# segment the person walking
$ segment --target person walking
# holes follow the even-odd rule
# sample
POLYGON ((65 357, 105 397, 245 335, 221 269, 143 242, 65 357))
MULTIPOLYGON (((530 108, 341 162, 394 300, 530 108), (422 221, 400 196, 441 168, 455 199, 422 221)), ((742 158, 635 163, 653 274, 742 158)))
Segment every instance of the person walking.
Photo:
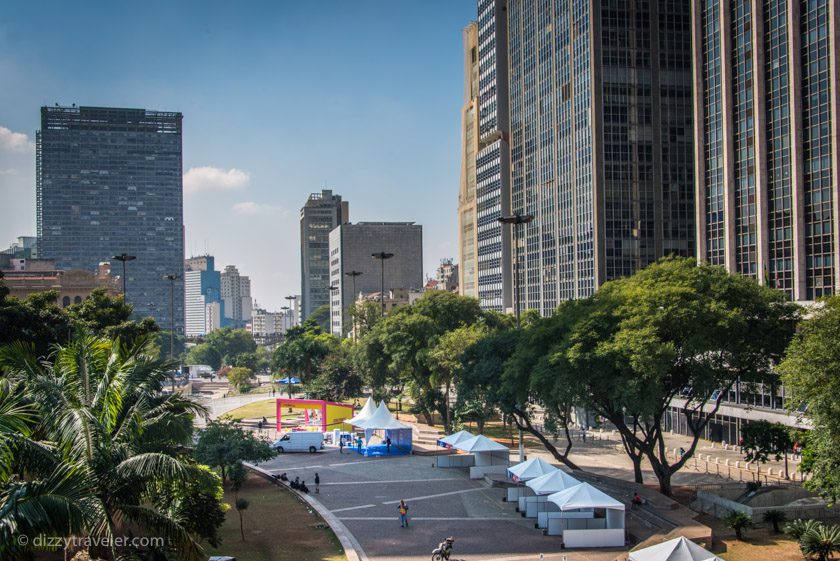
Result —
POLYGON ((315 494, 319 494, 320 477, 319 476, 318 471, 317 473, 316 471, 314 480, 315 484, 315 494))
POLYGON ((408 515, 407 517, 408 510, 408 506, 403 499, 401 499, 398 508, 400 518, 401 526, 403 528, 408 526, 408 515))
POLYGON ((357 450, 360 454, 361 453, 362 445, 362 440, 361 436, 357 436, 356 438, 357 450))
POLYGON ((390 437, 386 437, 386 453, 389 454, 390 454, 391 441, 390 437))
POLYGON ((342 434, 339 439, 339 446, 340 454, 343 454, 344 442, 344 437, 342 434))

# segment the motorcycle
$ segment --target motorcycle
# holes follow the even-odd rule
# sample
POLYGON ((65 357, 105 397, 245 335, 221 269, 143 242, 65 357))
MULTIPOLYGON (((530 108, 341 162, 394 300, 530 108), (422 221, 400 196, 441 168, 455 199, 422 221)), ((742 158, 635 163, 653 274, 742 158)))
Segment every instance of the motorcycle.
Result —
POLYGON ((439 544, 437 548, 433 550, 431 559, 434 561, 449 561, 453 545, 455 540, 454 537, 449 537, 439 544))

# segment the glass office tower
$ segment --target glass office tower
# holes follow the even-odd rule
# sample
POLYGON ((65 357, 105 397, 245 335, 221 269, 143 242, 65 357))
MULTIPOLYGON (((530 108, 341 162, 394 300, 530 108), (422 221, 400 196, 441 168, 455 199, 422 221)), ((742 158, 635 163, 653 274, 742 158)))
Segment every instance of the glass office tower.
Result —
POLYGON ((838 96, 838 2, 830 0, 704 0, 693 4, 695 107, 697 155, 698 257, 783 291, 793 300, 808 301, 835 293, 840 280, 838 232, 838 188, 840 169, 837 146, 840 103, 838 96))
MULTIPOLYGON (((136 317, 153 316, 164 331, 168 329, 173 318, 170 314, 170 291, 174 291, 174 328, 182 334, 184 327, 184 291, 182 278, 184 253, 182 166, 182 114, 138 109, 54 106, 41 108, 41 130, 37 132, 36 155, 36 202, 38 243, 41 257, 55 259, 57 268, 95 271, 100 262, 109 261, 115 255, 126 253, 137 257, 126 264, 127 302, 133 305, 136 317), (179 275, 173 286, 163 275, 179 275)), ((122 263, 111 262, 114 275, 122 275, 122 263)))

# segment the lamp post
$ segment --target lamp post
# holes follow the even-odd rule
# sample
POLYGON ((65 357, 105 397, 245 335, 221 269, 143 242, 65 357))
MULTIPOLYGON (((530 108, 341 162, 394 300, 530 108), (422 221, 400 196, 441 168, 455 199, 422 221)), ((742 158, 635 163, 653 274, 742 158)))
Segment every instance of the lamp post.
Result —
MULTIPOLYGON (((286 327, 286 319, 289 314, 288 315, 289 306, 283 306, 282 305, 281 310, 283 314, 283 335, 285 335, 285 331, 289 328, 286 327)), ((289 327, 291 324, 291 322, 289 322, 289 327)))
MULTIPOLYGON (((170 281, 170 361, 174 361, 174 293, 175 281, 180 278, 179 275, 173 274, 166 274, 162 278, 170 281)), ((172 389, 174 394, 175 388, 175 377, 173 373, 172 382, 172 389)))
POLYGON ((297 299, 297 295, 291 295, 284 298, 289 301, 289 306, 291 311, 290 326, 290 327, 293 326, 294 320, 294 313, 295 307, 292 303, 292 301, 297 299))
MULTIPOLYGON (((360 271, 353 270, 345 273, 345 275, 351 277, 352 280, 353 292, 352 304, 355 306, 356 296, 357 298, 356 287, 356 278, 364 273, 360 271)), ((355 313, 352 318, 352 322, 353 340, 356 341, 357 339, 355 313)))
MULTIPOLYGON (((535 216, 528 214, 515 214, 501 216, 498 220, 501 224, 505 225, 509 224, 513 226, 512 238, 513 246, 514 284, 514 304, 517 329, 521 328, 520 317, 519 278, 518 249, 518 240, 519 226, 531 222, 535 216)), ((520 461, 525 461, 523 433, 522 429, 519 429, 519 453, 520 461)))
POLYGON ((122 262, 123 274, 122 278, 123 290, 123 298, 124 304, 126 299, 126 262, 131 261, 136 259, 136 256, 125 253, 121 253, 121 254, 113 256, 112 259, 122 262))
POLYGON ((381 266, 381 288, 380 295, 381 311, 381 315, 383 318, 385 314, 384 291, 384 266, 385 260, 392 258, 395 254, 382 251, 381 252, 373 253, 372 257, 380 260, 381 266))

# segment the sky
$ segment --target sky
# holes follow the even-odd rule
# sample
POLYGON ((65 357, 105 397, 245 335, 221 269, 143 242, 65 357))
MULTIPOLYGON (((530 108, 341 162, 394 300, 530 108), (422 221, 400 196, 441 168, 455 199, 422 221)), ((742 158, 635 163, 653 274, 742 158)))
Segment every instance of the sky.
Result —
POLYGON ((476 0, 236 1, 169 2, 4 0, 0 5, 0 247, 5 247, 20 235, 35 235, 35 136, 43 104, 131 107, 183 112, 185 255, 214 254, 218 270, 231 263, 251 278, 252 294, 260 306, 275 311, 285 304, 284 296, 300 292, 299 211, 310 193, 327 188, 350 202, 350 221, 413 221, 423 226, 424 270, 431 275, 442 258, 457 257, 457 201, 460 171, 460 109, 463 102, 462 30, 476 15, 476 0))

